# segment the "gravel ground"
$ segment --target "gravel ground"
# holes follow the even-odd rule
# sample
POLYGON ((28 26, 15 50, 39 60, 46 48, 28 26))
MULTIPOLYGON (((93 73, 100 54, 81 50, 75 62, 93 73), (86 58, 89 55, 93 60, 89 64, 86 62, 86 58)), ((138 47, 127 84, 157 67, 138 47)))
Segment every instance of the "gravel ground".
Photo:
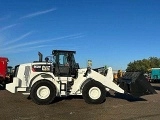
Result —
POLYGON ((53 103, 49 105, 38 105, 34 103, 29 99, 25 96, 20 93, 13 94, 5 90, 0 90, 0 97, 1 95, 0 104, 1 102, 0 111, 0 120, 86 120, 120 120, 159 120, 160 118, 160 83, 156 83, 158 84, 152 84, 156 90, 158 94, 144 96, 138 99, 133 99, 130 97, 122 96, 124 97, 117 97, 112 94, 108 97, 107 97, 106 101, 102 104, 95 105, 91 104, 87 104, 81 97, 77 97, 71 98, 71 97, 64 99, 58 99, 53 103))

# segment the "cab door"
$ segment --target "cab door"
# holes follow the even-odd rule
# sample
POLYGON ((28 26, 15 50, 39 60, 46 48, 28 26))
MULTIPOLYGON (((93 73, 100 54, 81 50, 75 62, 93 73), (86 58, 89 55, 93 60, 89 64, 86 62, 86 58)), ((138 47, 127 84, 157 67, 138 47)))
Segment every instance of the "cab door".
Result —
POLYGON ((54 72, 55 76, 68 77, 72 76, 70 74, 70 66, 67 60, 67 54, 58 54, 60 55, 56 55, 56 61, 55 59, 54 70, 55 68, 54 72))

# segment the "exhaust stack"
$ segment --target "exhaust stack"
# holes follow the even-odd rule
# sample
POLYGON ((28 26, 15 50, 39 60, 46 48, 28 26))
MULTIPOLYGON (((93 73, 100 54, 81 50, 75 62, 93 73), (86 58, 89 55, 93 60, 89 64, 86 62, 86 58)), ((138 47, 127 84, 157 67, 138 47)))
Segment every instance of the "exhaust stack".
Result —
POLYGON ((39 58, 39 62, 42 62, 43 57, 42 53, 38 52, 39 58))

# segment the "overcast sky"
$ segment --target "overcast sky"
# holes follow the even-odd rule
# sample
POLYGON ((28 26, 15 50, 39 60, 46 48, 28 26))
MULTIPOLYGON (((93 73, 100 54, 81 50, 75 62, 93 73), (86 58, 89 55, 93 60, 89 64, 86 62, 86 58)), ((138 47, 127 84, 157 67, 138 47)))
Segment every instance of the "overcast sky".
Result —
POLYGON ((152 57, 160 57, 160 0, 50 0, 46 1, 42 0, 0 0, 0 56, 8 57, 10 61, 10 65, 14 66, 17 64, 26 63, 38 60, 38 51, 42 52, 44 57, 50 55, 53 49, 73 50, 77 51, 76 56, 76 60, 80 65, 81 67, 85 67, 88 59, 92 60, 93 67, 100 67, 105 65, 113 67, 113 69, 126 69, 128 63, 140 59, 152 57))

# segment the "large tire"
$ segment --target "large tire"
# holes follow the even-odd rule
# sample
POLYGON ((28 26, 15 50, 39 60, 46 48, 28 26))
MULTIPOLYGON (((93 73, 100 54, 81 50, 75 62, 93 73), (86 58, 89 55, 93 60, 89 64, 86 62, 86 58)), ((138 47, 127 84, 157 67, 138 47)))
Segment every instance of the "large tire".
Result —
POLYGON ((105 87, 99 82, 95 81, 91 80, 93 81, 90 81, 84 85, 82 92, 83 99, 84 99, 86 103, 93 104, 99 104, 105 101, 106 97, 106 92, 105 87))
POLYGON ((30 96, 33 102, 37 103, 35 104, 44 105, 49 104, 55 99, 56 95, 56 89, 55 85, 51 82, 47 80, 41 80, 37 82, 32 86, 30 94, 30 96))

